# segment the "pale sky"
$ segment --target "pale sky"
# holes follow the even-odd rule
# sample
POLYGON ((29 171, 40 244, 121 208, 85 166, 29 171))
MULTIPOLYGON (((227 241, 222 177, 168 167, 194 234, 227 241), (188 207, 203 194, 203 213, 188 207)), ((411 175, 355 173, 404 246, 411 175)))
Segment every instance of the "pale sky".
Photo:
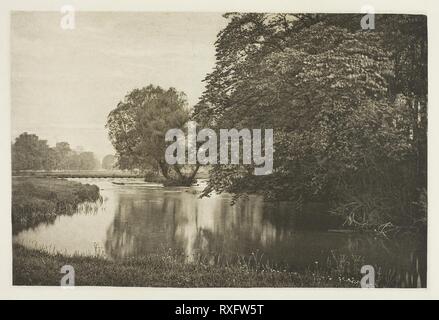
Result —
POLYGON ((15 12, 12 16, 11 30, 12 96, 12 133, 13 139, 23 132, 34 133, 51 144, 62 141, 69 142, 72 148, 79 146, 96 153, 99 158, 114 151, 107 137, 105 126, 107 115, 130 90, 153 84, 167 88, 171 86, 187 94, 190 105, 195 104, 204 89, 203 78, 212 70, 215 60, 214 44, 217 34, 227 23, 221 14, 205 13, 76 13, 76 29, 64 31, 60 26, 61 12, 15 12))

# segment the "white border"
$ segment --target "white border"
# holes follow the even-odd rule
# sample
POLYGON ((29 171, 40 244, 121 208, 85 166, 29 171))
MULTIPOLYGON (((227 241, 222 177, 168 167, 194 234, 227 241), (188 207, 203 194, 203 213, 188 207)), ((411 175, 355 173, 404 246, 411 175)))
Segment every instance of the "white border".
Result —
POLYGON ((34 1, 16 0, 1 0, 0 5, 0 134, 0 175, 2 179, 0 185, 0 299, 179 299, 431 299, 439 297, 439 225, 436 212, 439 207, 438 199, 433 196, 438 189, 439 173, 435 164, 438 159, 438 154, 433 144, 439 137, 438 113, 435 107, 439 101, 439 92, 431 88, 438 88, 439 64, 438 60, 439 54, 439 11, 438 0, 397 1, 385 0, 374 1, 342 0, 335 1, 315 0, 190 0, 122 0, 73 0, 69 1, 45 0, 34 1), (372 5, 377 13, 407 13, 428 15, 429 39, 429 186, 429 224, 428 289, 413 290, 393 289, 298 289, 293 288, 271 289, 177 289, 155 288, 97 288, 79 287, 67 290, 53 287, 12 287, 12 249, 10 207, 11 190, 10 149, 11 144, 10 111, 10 11, 20 10, 27 11, 59 11, 62 6, 68 4, 73 5, 77 11, 153 11, 220 12, 241 11, 245 12, 348 13, 359 12, 364 5, 372 5))

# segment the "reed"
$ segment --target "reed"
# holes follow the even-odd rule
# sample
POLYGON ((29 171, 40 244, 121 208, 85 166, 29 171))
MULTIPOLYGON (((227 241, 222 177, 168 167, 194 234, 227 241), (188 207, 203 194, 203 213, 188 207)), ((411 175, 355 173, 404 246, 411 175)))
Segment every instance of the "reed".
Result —
POLYGON ((103 201, 102 200, 97 186, 59 179, 51 178, 21 177, 13 177, 12 182, 12 224, 14 234, 24 229, 34 227, 41 223, 50 223, 54 221, 58 215, 65 214, 70 215, 75 213, 80 205, 92 212, 95 208, 95 203, 103 201))

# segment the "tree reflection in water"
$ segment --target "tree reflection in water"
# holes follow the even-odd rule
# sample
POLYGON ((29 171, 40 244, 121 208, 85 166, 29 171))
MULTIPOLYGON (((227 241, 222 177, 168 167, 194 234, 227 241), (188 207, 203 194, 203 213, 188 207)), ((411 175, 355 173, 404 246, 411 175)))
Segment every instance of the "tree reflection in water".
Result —
POLYGON ((143 255, 170 249, 181 254, 186 262, 200 261, 223 264, 245 257, 257 256, 258 263, 299 271, 313 267, 323 268, 327 271, 341 270, 343 274, 352 274, 361 279, 360 269, 362 265, 373 265, 381 278, 390 279, 385 283, 396 283, 402 287, 426 287, 426 240, 419 241, 411 235, 390 239, 385 239, 368 234, 327 232, 337 227, 338 222, 324 214, 326 208, 319 204, 314 204, 295 212, 291 203, 264 203, 261 198, 254 196, 239 200, 234 206, 230 205, 231 195, 217 195, 201 199, 195 194, 196 188, 165 188, 131 180, 123 181, 124 185, 113 185, 110 180, 76 179, 82 182, 100 185, 102 196, 107 199, 96 215, 80 212, 72 216, 61 216, 51 225, 41 225, 34 229, 26 230, 14 237, 14 241, 28 246, 52 248, 57 251, 69 253, 94 254, 96 246, 101 248, 107 257, 114 259, 143 255))
POLYGON ((135 255, 142 255, 170 248, 183 253, 187 262, 192 262, 201 257, 207 257, 212 263, 220 261, 214 257, 227 257, 227 261, 239 256, 248 256, 256 252, 260 253, 262 260, 294 270, 304 269, 317 262, 322 266, 331 267, 331 259, 334 255, 344 257, 363 257, 365 264, 374 265, 382 276, 395 279, 404 287, 414 287, 425 286, 426 278, 425 255, 420 254, 424 251, 413 239, 384 239, 369 235, 348 234, 328 232, 334 225, 334 221, 323 215, 318 206, 310 212, 294 212, 289 203, 267 204, 259 197, 253 196, 239 200, 234 206, 230 206, 231 196, 227 195, 214 196, 202 199, 185 189, 174 188, 162 189, 138 189, 134 188, 118 193, 118 204, 115 208, 114 221, 108 230, 105 246, 107 254, 115 259, 135 255))

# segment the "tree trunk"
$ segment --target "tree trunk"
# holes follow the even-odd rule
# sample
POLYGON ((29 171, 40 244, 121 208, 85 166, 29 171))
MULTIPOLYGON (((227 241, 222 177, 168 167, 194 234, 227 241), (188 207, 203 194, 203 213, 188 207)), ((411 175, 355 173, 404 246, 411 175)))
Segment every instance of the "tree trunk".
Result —
POLYGON ((198 170, 200 166, 198 163, 195 168, 189 176, 185 176, 181 171, 180 167, 177 165, 175 165, 172 167, 177 174, 178 176, 178 180, 174 183, 178 185, 188 186, 192 185, 196 174, 197 174, 198 170))
POLYGON ((190 177, 190 181, 193 181, 194 180, 197 173, 200 167, 199 163, 198 165, 197 163, 196 167, 192 173, 190 177))
POLYGON ((162 161, 158 161, 158 164, 161 172, 163 176, 167 179, 169 179, 169 168, 167 164, 166 164, 162 161))

